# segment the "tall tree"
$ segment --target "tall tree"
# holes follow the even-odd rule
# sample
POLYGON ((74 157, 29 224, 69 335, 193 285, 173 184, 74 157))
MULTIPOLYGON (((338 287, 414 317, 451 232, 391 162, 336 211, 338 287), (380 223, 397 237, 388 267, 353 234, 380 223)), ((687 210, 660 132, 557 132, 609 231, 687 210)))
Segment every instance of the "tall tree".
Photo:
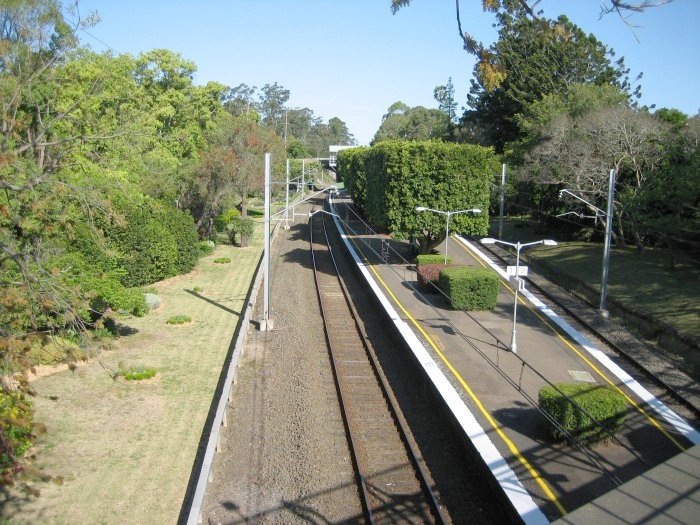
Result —
MULTIPOLYGON (((478 60, 476 71, 479 81, 493 89, 499 87, 509 72, 503 64, 495 61, 493 52, 485 45, 477 40, 469 33, 463 30, 460 14, 460 0, 455 0, 457 29, 464 48, 467 52, 476 56, 478 60)), ((500 14, 507 12, 515 12, 539 24, 542 30, 541 35, 545 40, 555 35, 561 29, 555 25, 553 32, 549 23, 542 18, 542 12, 537 10, 541 0, 481 0, 481 4, 484 11, 500 14)), ((599 5, 600 11, 600 16, 613 13, 618 15, 632 29, 632 25, 628 20, 628 14, 636 12, 640 12, 649 8, 669 4, 672 0, 645 0, 634 2, 623 0, 601 0, 599 5)), ((391 0, 391 9, 394 14, 403 7, 410 5, 412 0, 391 0)))
MULTIPOLYGON (((612 63, 614 53, 592 35, 588 35, 562 15, 555 22, 543 19, 532 20, 519 11, 498 13, 499 39, 490 49, 493 56, 492 62, 504 72, 496 88, 492 82, 476 72, 468 98, 471 109, 463 117, 470 125, 480 128, 487 144, 495 146, 497 151, 503 151, 505 143, 521 137, 514 117, 525 111, 530 104, 551 93, 566 93, 573 83, 590 83, 598 85, 613 85, 626 92, 630 92, 631 85, 623 57, 612 63), (550 36, 543 38, 542 24, 549 26, 550 36)), ((639 86, 633 95, 639 97, 639 86)))
POLYGON ((450 76, 446 85, 437 86, 434 90, 434 99, 439 103, 438 110, 445 112, 448 116, 451 122, 456 122, 456 115, 457 103, 454 94, 454 87, 450 76))
POLYGON ((281 86, 276 82, 272 84, 265 84, 261 89, 258 95, 259 99, 259 109, 262 119, 263 124, 280 136, 285 136, 285 119, 286 105, 290 96, 290 91, 281 86))
POLYGON ((444 139, 450 136, 450 122, 447 114, 437 109, 428 109, 421 106, 410 107, 401 102, 396 102, 389 107, 388 112, 384 116, 381 124, 371 143, 394 139, 411 140, 444 139))

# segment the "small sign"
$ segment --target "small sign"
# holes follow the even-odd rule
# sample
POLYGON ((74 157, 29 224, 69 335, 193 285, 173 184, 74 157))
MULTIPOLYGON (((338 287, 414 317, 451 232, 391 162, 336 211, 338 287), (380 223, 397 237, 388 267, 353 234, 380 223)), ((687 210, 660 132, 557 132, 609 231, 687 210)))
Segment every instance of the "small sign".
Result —
POLYGON ((524 292, 525 290, 525 280, 519 277, 515 277, 514 280, 517 285, 517 288, 519 292, 524 292))
POLYGON ((506 272, 507 276, 511 277, 512 276, 527 276, 528 274, 528 266, 526 266, 522 265, 518 267, 514 266, 507 266, 506 268, 506 272), (517 268, 517 272, 516 274, 516 270, 517 268))

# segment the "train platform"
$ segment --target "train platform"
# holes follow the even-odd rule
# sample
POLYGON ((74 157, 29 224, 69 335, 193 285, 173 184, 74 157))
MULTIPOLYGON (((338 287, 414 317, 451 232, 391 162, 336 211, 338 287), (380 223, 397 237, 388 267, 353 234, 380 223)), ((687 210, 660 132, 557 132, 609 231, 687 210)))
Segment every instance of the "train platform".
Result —
POLYGON ((513 319, 514 289, 502 269, 478 246, 466 239, 451 237, 448 251, 455 264, 491 267, 499 273, 501 281, 497 307, 493 311, 467 312, 451 309, 446 299, 438 293, 428 293, 418 288, 415 270, 407 260, 406 245, 377 234, 350 210, 348 199, 334 198, 336 223, 343 233, 346 243, 379 300, 444 399, 517 513, 525 523, 546 523, 562 517, 671 459, 700 442, 700 435, 693 425, 670 407, 666 400, 654 395, 613 359, 601 352, 540 297, 525 288, 519 298, 517 322, 518 353, 509 351, 513 319), (616 437, 596 446, 571 445, 553 442, 549 435, 549 423, 537 405, 538 390, 548 384, 561 382, 609 386, 623 393, 629 405, 627 417, 616 437))
POLYGON ((681 524, 697 523, 700 506, 700 446, 696 446, 674 457, 556 521, 556 525, 585 525, 596 523, 629 525, 642 523, 650 525, 674 523, 681 524))

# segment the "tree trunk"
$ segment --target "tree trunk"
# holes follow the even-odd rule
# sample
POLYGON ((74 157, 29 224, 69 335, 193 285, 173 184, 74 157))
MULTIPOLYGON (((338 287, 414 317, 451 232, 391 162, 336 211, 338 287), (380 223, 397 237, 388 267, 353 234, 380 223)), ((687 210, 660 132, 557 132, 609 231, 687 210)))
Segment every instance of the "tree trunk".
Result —
MULTIPOLYGON (((248 197, 245 193, 242 198, 241 205, 241 217, 243 221, 247 221, 247 213, 248 197)), ((249 246, 249 240, 248 236, 241 233, 240 236, 240 246, 244 248, 249 246)))
POLYGON ((430 235, 425 235, 418 238, 419 252, 421 254, 428 254, 445 239, 444 233, 434 237, 430 235))
POLYGON ((624 233, 622 225, 622 217, 620 212, 616 213, 617 217, 617 234, 614 236, 616 245, 619 248, 626 248, 626 242, 624 237, 624 233))

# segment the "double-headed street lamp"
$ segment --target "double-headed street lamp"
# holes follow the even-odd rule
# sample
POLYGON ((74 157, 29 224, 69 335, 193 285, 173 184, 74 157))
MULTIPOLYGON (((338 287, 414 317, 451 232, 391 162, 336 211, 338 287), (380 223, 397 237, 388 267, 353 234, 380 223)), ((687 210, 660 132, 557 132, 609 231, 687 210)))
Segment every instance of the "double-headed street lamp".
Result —
MULTIPOLYGON (((553 246, 558 245, 556 241, 547 239, 526 243, 519 243, 521 242, 512 243, 493 238, 482 238, 480 242, 483 244, 493 244, 497 243, 513 247, 516 249, 516 257, 515 276, 516 282, 513 315, 513 324, 511 344, 510 348, 513 353, 517 353, 516 326, 517 306, 518 300, 519 284, 518 280, 521 273, 519 262, 521 249, 527 247, 535 245, 542 244, 549 246, 553 246)), ((525 271, 522 275, 526 275, 525 271)))
POLYGON ((449 234, 450 216, 463 213, 481 213, 481 209, 475 208, 456 211, 445 211, 433 209, 421 206, 415 208, 415 210, 421 212, 428 211, 440 214, 446 215, 446 227, 445 250, 445 264, 447 264, 447 257, 449 234))

